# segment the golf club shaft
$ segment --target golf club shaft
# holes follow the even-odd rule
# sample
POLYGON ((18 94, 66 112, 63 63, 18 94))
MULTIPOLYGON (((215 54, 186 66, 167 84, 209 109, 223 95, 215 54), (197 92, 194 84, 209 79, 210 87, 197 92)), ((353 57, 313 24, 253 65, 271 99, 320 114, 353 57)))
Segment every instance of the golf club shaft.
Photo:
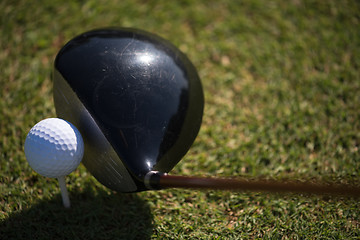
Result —
POLYGON ((156 177, 157 184, 157 188, 163 189, 164 188, 182 188, 205 189, 240 191, 267 192, 290 193, 298 193, 322 195, 332 195, 356 197, 356 198, 360 197, 360 187, 356 186, 329 184, 321 184, 309 182, 298 182, 290 181, 286 182, 273 180, 247 180, 235 179, 213 178, 190 177, 180 176, 172 176, 164 174, 156 177))

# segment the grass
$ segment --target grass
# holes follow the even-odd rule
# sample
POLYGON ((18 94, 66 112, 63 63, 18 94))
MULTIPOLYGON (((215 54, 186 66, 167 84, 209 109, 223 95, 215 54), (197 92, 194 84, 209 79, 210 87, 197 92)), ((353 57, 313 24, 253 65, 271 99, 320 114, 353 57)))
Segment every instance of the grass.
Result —
POLYGON ((281 1, 145 1, 74 1, 67 3, 60 1, 39 1, 35 4, 25 0, 11 1, 5 0, 0 2, 0 70, 0 239, 186 239, 196 238, 205 239, 259 238, 272 239, 358 239, 360 235, 360 218, 359 201, 354 199, 211 191, 167 190, 129 194, 114 193, 102 186, 81 166, 67 178, 73 208, 64 211, 56 180, 39 176, 28 166, 23 151, 24 140, 29 129, 41 119, 55 116, 52 94, 52 69, 54 57, 63 44, 78 34, 94 28, 109 26, 137 27, 155 33, 171 41, 188 55, 198 69, 205 90, 206 104, 202 128, 196 141, 187 155, 171 172, 185 175, 262 177, 329 180, 345 183, 360 184, 360 6, 358 1, 315 1, 305 0, 281 1))

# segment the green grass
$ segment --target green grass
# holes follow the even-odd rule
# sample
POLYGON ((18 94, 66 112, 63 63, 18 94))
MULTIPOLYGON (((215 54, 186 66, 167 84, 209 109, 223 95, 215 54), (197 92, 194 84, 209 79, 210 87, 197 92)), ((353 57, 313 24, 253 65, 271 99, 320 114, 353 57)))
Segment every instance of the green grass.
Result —
POLYGON ((14 1, 0 1, 0 98, 0 239, 190 239, 194 238, 207 239, 255 238, 280 239, 358 239, 360 235, 360 218, 359 201, 355 199, 314 197, 295 195, 276 195, 211 191, 169 190, 131 194, 117 194, 103 187, 81 166, 67 178, 73 208, 64 211, 56 180, 38 176, 27 164, 23 151, 24 140, 29 129, 41 119, 55 116, 52 94, 52 69, 54 57, 63 44, 78 34, 91 29, 106 26, 120 26, 140 28, 157 34, 171 41, 188 55, 198 69, 205 90, 206 104, 202 128, 196 141, 187 155, 171 172, 184 175, 261 177, 330 180, 346 183, 360 184, 360 7, 359 1, 312 1, 308 0, 278 1, 114 1, 38 1, 34 3, 22 0, 14 1))

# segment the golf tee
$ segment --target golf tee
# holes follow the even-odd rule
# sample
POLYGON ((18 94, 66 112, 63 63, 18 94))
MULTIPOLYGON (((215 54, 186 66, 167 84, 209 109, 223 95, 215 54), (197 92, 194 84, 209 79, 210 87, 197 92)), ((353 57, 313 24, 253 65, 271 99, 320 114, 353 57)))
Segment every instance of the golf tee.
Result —
POLYGON ((60 188, 62 198, 64 207, 66 208, 70 208, 70 201, 68 193, 66 186, 65 180, 65 176, 60 176, 62 177, 58 177, 58 180, 60 188))

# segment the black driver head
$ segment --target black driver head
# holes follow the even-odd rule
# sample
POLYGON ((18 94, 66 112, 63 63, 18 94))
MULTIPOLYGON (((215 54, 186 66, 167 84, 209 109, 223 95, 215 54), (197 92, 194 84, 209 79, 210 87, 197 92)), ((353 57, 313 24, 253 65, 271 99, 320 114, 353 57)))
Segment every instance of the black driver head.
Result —
POLYGON ((144 177, 149 171, 169 172, 186 153, 192 144, 198 133, 201 123, 204 104, 204 98, 201 83, 195 68, 186 56, 169 42, 153 34, 135 29, 119 28, 115 29, 100 29, 84 33, 69 41, 60 51, 55 59, 54 82, 54 99, 57 116, 73 123, 82 134, 85 144, 84 165, 99 182, 113 190, 121 192, 133 192, 146 190, 144 183, 144 177))

